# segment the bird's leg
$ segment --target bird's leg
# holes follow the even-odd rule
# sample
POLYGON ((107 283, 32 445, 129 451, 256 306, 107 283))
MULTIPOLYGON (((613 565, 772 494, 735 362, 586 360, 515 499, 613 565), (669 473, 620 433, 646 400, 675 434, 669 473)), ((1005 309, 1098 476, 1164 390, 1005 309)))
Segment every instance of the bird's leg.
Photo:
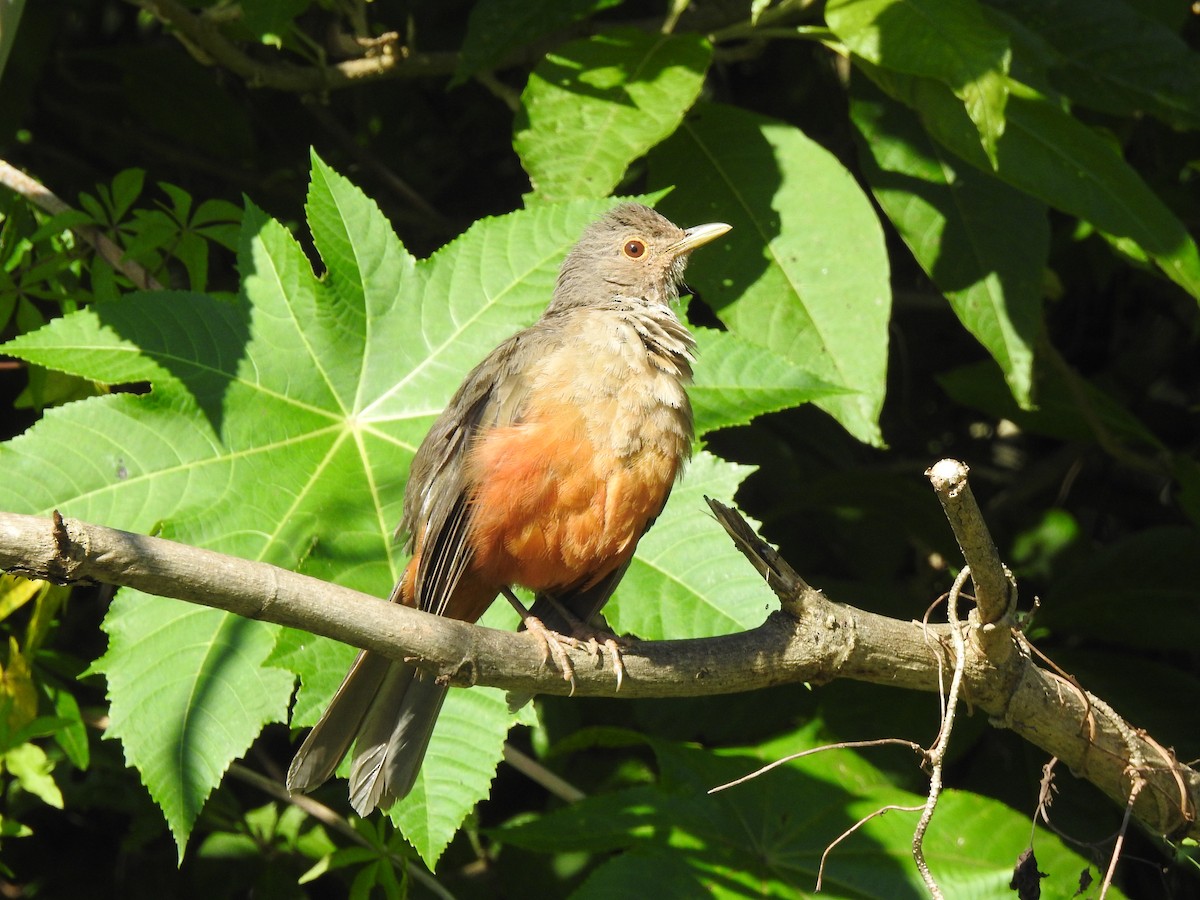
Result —
POLYGON ((500 591, 522 618, 526 630, 542 643, 544 650, 543 663, 548 662, 552 655, 565 680, 571 683, 570 695, 573 695, 575 686, 574 669, 564 645, 574 648, 582 646, 581 642, 573 637, 563 635, 548 628, 522 604, 508 586, 503 586, 500 591))
POLYGON ((617 682, 617 692, 621 688, 626 672, 621 649, 622 643, 628 647, 628 641, 621 638, 606 628, 601 629, 582 621, 561 603, 550 593, 541 594, 552 606, 570 627, 575 638, 585 643, 594 656, 599 656, 601 646, 608 650, 612 659, 612 666, 617 682))

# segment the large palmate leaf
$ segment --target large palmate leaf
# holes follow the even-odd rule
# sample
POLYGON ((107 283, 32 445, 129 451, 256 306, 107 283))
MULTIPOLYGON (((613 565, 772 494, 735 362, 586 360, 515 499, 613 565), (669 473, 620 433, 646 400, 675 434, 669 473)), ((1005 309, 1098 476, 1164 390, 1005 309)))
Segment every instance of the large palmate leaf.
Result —
MULTIPOLYGON (((426 430, 467 371, 504 337, 535 319, 551 295, 558 264, 584 227, 615 201, 585 201, 548 205, 481 222, 427 260, 417 261, 402 247, 378 208, 345 180, 315 158, 306 216, 325 270, 320 277, 288 230, 252 207, 245 218, 239 261, 243 287, 236 302, 196 293, 148 292, 90 307, 5 345, 3 352, 103 383, 149 382, 150 393, 109 395, 55 409, 26 434, 0 447, 0 508, 43 514, 52 510, 135 531, 158 530, 171 538, 289 567, 382 596, 390 590, 399 569, 392 543, 409 462, 426 430)), ((124 590, 106 620, 110 649, 97 666, 109 679, 113 728, 182 846, 201 807, 230 761, 243 753, 264 723, 284 719, 295 673, 302 681, 294 722, 312 723, 348 665, 352 651, 332 641, 124 590)), ((513 717, 498 695, 452 693, 431 749, 427 779, 457 778, 457 790, 429 789, 425 804, 400 805, 393 813, 431 865, 472 806, 485 795, 513 717)), ((828 389, 789 366, 775 367, 781 383, 769 390, 744 364, 727 373, 748 418, 828 389)), ((688 578, 683 557, 657 565, 678 588, 663 595, 670 604, 698 590, 719 618, 722 601, 688 578)), ((695 492, 681 494, 666 519, 691 517, 719 534, 695 492)), ((738 481, 728 473, 700 478, 699 488, 729 500, 738 481)), ((733 421, 715 386, 707 388, 713 428, 733 421)), ((725 540, 729 570, 745 568, 725 540)))
POLYGON ((698 107, 676 134, 650 156, 652 183, 687 185, 666 197, 660 206, 680 222, 726 221, 735 229, 714 251, 695 254, 688 275, 730 330, 745 340, 763 346, 848 393, 815 401, 861 441, 882 443, 877 421, 884 397, 891 296, 888 265, 882 230, 870 201, 848 171, 829 152, 786 123, 722 105, 708 104, 698 107))
MULTIPOLYGON (((403 250, 375 206, 317 160, 308 209, 314 240, 329 270, 318 281, 300 247, 280 225, 251 210, 247 217, 240 261, 244 286, 239 304, 200 295, 146 294, 92 308, 9 345, 7 352, 108 383, 147 379, 154 387, 146 397, 119 395, 66 407, 0 452, 6 469, 17 475, 0 489, 7 508, 46 512, 51 507, 105 524, 145 531, 158 524, 173 538, 308 571, 379 595, 387 592, 397 573, 388 554, 408 462, 424 430, 468 368, 505 334, 535 318, 549 295, 559 259, 603 203, 575 204, 484 223, 421 266, 403 250)), ((164 600, 123 593, 106 625, 113 643, 98 667, 108 675, 114 727, 182 844, 201 805, 229 761, 244 752, 263 722, 283 719, 293 676, 275 667, 258 674, 279 629, 164 600), (147 721, 183 723, 168 742, 147 721), (248 710, 241 691, 265 678, 248 710)), ((327 649, 296 656, 295 670, 306 680, 306 662, 327 675, 327 649)))

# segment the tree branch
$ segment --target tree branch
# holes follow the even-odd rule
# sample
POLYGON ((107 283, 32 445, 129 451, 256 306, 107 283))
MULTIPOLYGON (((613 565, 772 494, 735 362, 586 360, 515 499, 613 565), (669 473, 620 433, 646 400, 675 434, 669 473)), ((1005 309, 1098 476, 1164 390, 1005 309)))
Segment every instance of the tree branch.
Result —
MULTIPOLYGON (((0 513, 0 569, 59 583, 107 583, 192 602, 268 622, 300 628, 395 658, 407 659, 443 675, 455 686, 482 684, 523 692, 567 694, 571 688, 554 668, 543 665, 543 647, 533 636, 486 628, 421 612, 271 565, 242 560, 203 549, 72 520, 0 513)), ((735 692, 800 681, 823 683, 849 670, 859 679, 925 690, 936 690, 935 660, 922 638, 920 627, 823 601, 805 614, 798 628, 794 617, 777 612, 755 630, 717 638, 637 643, 623 652, 627 671, 621 697, 697 696, 735 692), (904 634, 897 647, 883 646, 894 625, 904 634)), ((614 671, 584 649, 568 650, 576 670, 576 695, 611 696, 617 692, 614 671)))
POLYGON ((926 471, 954 533, 974 583, 980 622, 986 625, 998 622, 1008 613, 1010 605, 1010 581, 985 523, 967 479, 969 471, 966 465, 956 460, 943 459, 926 471))
POLYGON ((370 55, 322 66, 301 66, 286 62, 262 62, 251 57, 223 36, 215 23, 193 13, 177 0, 127 0, 175 30, 178 37, 196 57, 207 63, 219 65, 240 77, 251 87, 263 87, 299 93, 321 92, 385 78, 409 78, 451 75, 458 66, 458 54, 453 52, 414 53, 399 43, 397 38, 379 43, 370 55))
MULTIPOLYGON (((972 632, 1001 631, 1016 650, 998 661, 985 652, 996 641, 968 641, 963 676, 963 698, 988 714, 992 725, 1006 728, 1069 764, 1073 773, 1093 783, 1124 808, 1135 784, 1144 781, 1133 807, 1133 815, 1151 830, 1172 838, 1200 836, 1196 813, 1200 795, 1200 772, 1177 761, 1172 752, 1116 714, 1109 705, 1059 675, 1035 666, 1025 637, 1003 622, 989 625, 974 624, 972 632)), ((710 498, 709 505, 736 545, 765 578, 785 606, 803 597, 796 633, 802 636, 815 608, 823 604, 846 611, 846 622, 837 626, 855 628, 862 611, 829 602, 809 586, 735 511, 710 498)), ((923 690, 938 690, 936 661, 930 652, 929 683, 919 686, 923 690)), ((873 643, 882 635, 858 630, 856 643, 873 643)), ((929 626, 945 651, 948 628, 929 626)), ((894 628, 890 637, 901 637, 904 626, 919 624, 888 620, 894 628)), ((838 669, 836 675, 857 680, 876 680, 838 669)), ((872 652, 887 653, 882 646, 872 648, 872 652)), ((831 617, 826 628, 839 624, 831 617)))
MULTIPOLYGON (((570 688, 557 671, 543 665, 542 648, 532 635, 499 631, 427 614, 289 571, 163 540, 69 520, 0 513, 0 569, 60 583, 97 582, 126 586, 316 633, 437 671, 455 685, 483 684, 520 692, 566 694, 570 688)), ((716 638, 636 643, 624 652, 626 675, 621 698, 714 695, 801 681, 820 684, 838 677, 931 692, 938 690, 939 653, 945 662, 949 628, 896 620, 833 602, 809 587, 730 509, 712 504, 724 527, 736 530, 738 544, 787 604, 752 631, 716 638)), ((999 668, 971 646, 964 667, 964 697, 1002 724, 1061 759, 1124 806, 1130 789, 1128 734, 1136 734, 1145 782, 1133 814, 1157 833, 1200 835, 1190 811, 1200 795, 1200 773, 1180 765, 1100 703, 1089 711, 1086 700, 1062 679, 1033 665, 1027 653, 1014 654, 1012 664, 999 668)), ((584 650, 572 650, 578 696, 614 696, 614 672, 584 650)))

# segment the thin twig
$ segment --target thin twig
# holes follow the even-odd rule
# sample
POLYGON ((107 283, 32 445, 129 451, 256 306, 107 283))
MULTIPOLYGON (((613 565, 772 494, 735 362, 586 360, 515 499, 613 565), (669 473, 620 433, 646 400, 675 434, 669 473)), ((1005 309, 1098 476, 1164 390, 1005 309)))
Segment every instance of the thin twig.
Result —
POLYGON ((1054 769, 1058 762, 1057 757, 1051 757, 1043 767, 1039 787, 1038 798, 1034 817, 1031 825, 1030 846, 1032 845, 1038 817, 1042 819, 1046 824, 1050 825, 1049 809, 1052 804, 1057 788, 1054 782, 1054 769))
POLYGON ((520 111, 522 107, 520 93, 502 82, 490 70, 481 70, 472 76, 479 84, 500 101, 514 114, 520 111))
MULTIPOLYGON (((813 0, 784 0, 763 10, 756 20, 748 19, 720 29, 709 35, 713 44, 728 40, 753 39, 761 35, 780 36, 771 34, 776 30, 786 33, 794 30, 787 25, 805 18, 815 18, 819 4, 813 0)), ((798 27, 795 31, 806 30, 798 27)))
POLYGON ((550 793, 569 803, 577 802, 586 798, 586 794, 543 765, 506 742, 503 747, 503 759, 511 766, 544 788, 550 793))
POLYGON ((931 896, 938 900, 944 896, 928 865, 923 852, 923 841, 940 796, 945 755, 953 729, 957 705, 965 669, 966 649, 957 607, 959 595, 972 570, 966 565, 959 574, 950 590, 947 602, 949 620, 956 658, 949 692, 946 698, 945 711, 938 737, 927 756, 930 767, 930 785, 927 800, 913 836, 912 847, 913 858, 931 896))
POLYGON ((1135 773, 1121 825, 1110 857, 1110 861, 1101 885, 1099 899, 1104 900, 1111 885, 1119 859, 1136 799, 1141 790, 1145 786, 1145 782, 1139 773, 1135 773))
POLYGON ((946 714, 946 693, 944 679, 944 662, 943 657, 945 650, 943 642, 934 638, 929 629, 929 620, 932 613, 939 605, 949 597, 948 592, 938 597, 926 610, 921 622, 923 638, 933 653, 937 665, 939 710, 939 723, 944 722, 946 714))
POLYGON ((922 806, 911 806, 887 805, 876 810, 859 820, 828 845, 822 855, 819 865, 815 887, 815 891, 819 893, 822 888, 823 874, 827 859, 832 850, 840 843, 872 819, 883 815, 890 811, 916 812, 921 810, 922 806))
POLYGON ((923 747, 914 742, 896 738, 883 738, 870 740, 840 742, 809 749, 795 753, 774 761, 746 775, 732 781, 709 789, 708 793, 713 794, 742 784, 760 776, 771 770, 795 760, 811 755, 831 750, 844 749, 855 749, 891 745, 905 746, 922 756, 925 752, 923 747))
POLYGON ((1145 742, 1150 745, 1166 764, 1165 768, 1169 771, 1179 790, 1180 796, 1180 811, 1185 821, 1192 822, 1196 820, 1197 811, 1195 804, 1188 792, 1180 770, 1179 762, 1175 756, 1173 751, 1165 747, 1145 731, 1139 731, 1138 736, 1145 742))
MULTIPOLYGON (((162 285, 154 279, 143 266, 125 257, 124 250, 94 226, 75 226, 71 227, 71 231, 90 244, 101 258, 113 268, 128 277, 135 286, 143 290, 162 290, 162 285)), ((0 184, 8 188, 49 214, 56 215, 71 211, 71 207, 38 181, 0 159, 0 184)))
POLYGON ((671 4, 660 30, 662 34, 667 35, 671 34, 676 26, 679 19, 689 6, 690 0, 671 0, 671 4))

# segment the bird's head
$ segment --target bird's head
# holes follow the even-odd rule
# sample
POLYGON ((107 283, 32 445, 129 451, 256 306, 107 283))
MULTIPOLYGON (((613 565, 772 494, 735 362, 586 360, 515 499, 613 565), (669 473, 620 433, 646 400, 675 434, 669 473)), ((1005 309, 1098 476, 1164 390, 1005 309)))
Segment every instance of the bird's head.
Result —
POLYGON ((649 303, 665 303, 677 299, 684 270, 692 250, 725 234, 731 227, 723 223, 711 223, 683 230, 649 207, 635 203, 624 203, 614 208, 587 228, 564 262, 559 275, 551 311, 605 304, 617 298, 643 300, 649 303))

